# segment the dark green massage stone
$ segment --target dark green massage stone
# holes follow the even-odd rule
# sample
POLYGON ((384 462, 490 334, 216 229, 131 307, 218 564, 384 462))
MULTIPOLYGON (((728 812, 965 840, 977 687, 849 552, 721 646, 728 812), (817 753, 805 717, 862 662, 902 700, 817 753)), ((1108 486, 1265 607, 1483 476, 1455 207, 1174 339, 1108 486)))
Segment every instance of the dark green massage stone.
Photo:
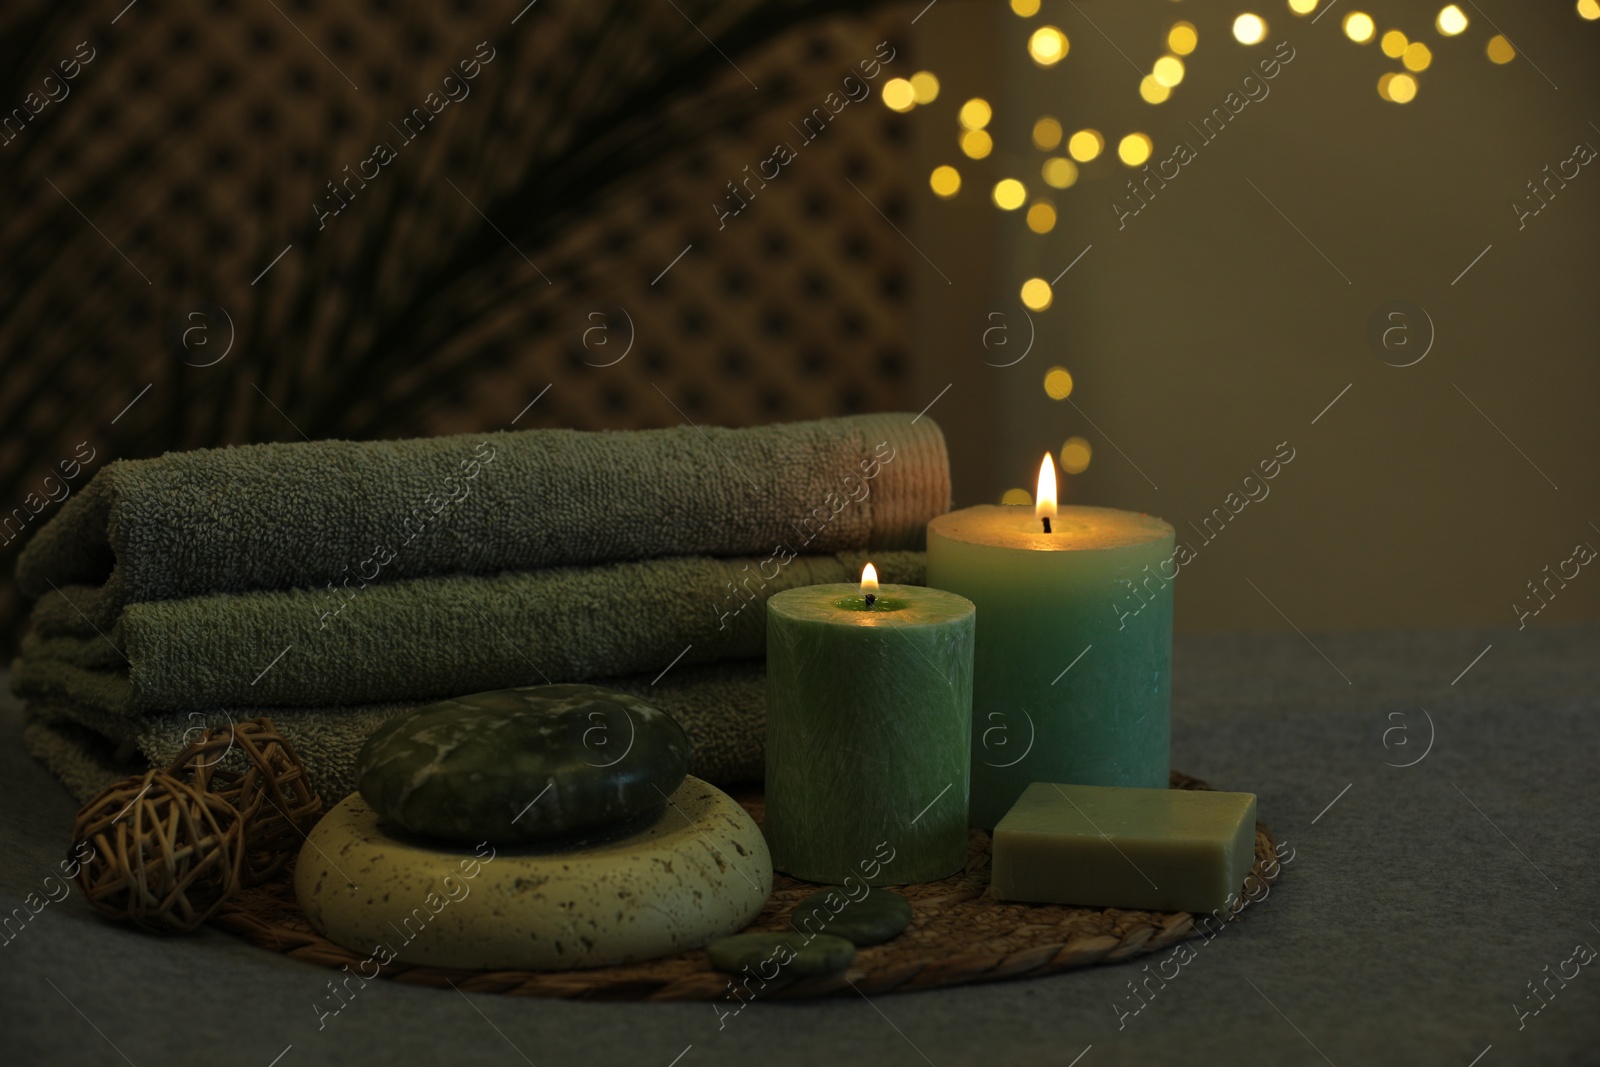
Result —
POLYGON ((782 981, 843 973, 854 960, 855 946, 850 941, 831 935, 818 935, 808 940, 806 935, 792 932, 750 932, 718 939, 707 946, 706 951, 713 967, 726 973, 751 975, 766 981, 782 981))
POLYGON ((688 773, 690 742, 676 719, 635 697, 590 685, 561 684, 486 692, 433 703, 385 724, 368 738, 356 759, 357 790, 388 825, 423 835, 462 842, 533 842, 578 835, 657 814, 688 773))
POLYGON ((796 907, 790 923, 797 929, 806 933, 818 932, 843 938, 862 948, 894 939, 907 928, 912 918, 912 907, 905 898, 889 890, 875 888, 854 898, 843 888, 830 888, 811 894, 796 907))

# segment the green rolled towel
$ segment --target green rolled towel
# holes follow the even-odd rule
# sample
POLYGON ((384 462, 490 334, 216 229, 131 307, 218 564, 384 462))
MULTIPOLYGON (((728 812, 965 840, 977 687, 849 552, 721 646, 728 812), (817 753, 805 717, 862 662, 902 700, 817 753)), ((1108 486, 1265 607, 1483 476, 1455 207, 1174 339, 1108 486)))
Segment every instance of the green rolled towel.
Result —
MULTIPOLYGON (((224 710, 161 713, 134 718, 104 714, 86 706, 62 702, 30 701, 23 743, 83 802, 110 783, 153 766, 165 766, 205 729, 266 715, 296 748, 319 795, 330 805, 354 790, 354 761, 365 738, 382 724, 419 706, 417 701, 355 707, 293 708, 240 707, 224 710)), ((766 673, 760 660, 675 669, 657 683, 648 675, 597 680, 595 684, 637 695, 675 716, 685 729, 692 746, 691 774, 723 787, 762 780, 766 673)))
MULTIPOLYGON (((52 594, 36 608, 41 632, 28 634, 11 673, 13 690, 28 701, 92 707, 112 716, 243 706, 323 707, 412 702, 541 682, 577 681, 764 656, 766 598, 785 588, 858 580, 867 552, 743 559, 677 558, 477 577, 435 577, 374 584, 333 605, 323 592, 296 590, 205 596, 128 605, 108 631, 84 624, 62 594, 52 594)), ((925 559, 921 552, 871 553, 883 581, 921 585, 925 559)))
POLYGON ((17 584, 31 598, 65 590, 84 619, 104 629, 130 603, 222 593, 381 582, 457 573, 476 575, 688 555, 759 556, 782 544, 799 553, 921 548, 926 521, 949 508, 948 460, 942 435, 931 418, 881 414, 740 429, 686 427, 644 431, 535 430, 380 442, 323 441, 203 450, 108 464, 38 532, 18 557, 17 584))

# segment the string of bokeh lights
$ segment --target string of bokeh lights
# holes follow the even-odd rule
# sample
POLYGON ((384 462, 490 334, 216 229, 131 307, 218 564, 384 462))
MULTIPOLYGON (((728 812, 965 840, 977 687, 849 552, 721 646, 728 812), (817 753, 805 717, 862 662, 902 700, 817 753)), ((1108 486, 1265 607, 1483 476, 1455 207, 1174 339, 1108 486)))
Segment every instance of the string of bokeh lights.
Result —
MULTIPOLYGON (((1417 98, 1423 73, 1434 64, 1433 48, 1395 28, 1379 34, 1377 21, 1364 11, 1348 11, 1340 21, 1346 39, 1363 47, 1376 41, 1383 55, 1398 62, 1399 69, 1381 74, 1375 87, 1379 98, 1401 106, 1417 98)), ((1068 135, 1060 120, 1046 114, 1035 121, 1030 134, 1034 148, 1046 155, 1038 174, 1048 190, 1066 190, 1077 183, 1081 168, 1102 158, 1108 141, 1100 131, 1086 126, 1068 135)), ((1186 75, 1185 59, 1199 46, 1199 31, 1193 23, 1180 19, 1167 28, 1164 51, 1138 83, 1138 95, 1150 105, 1166 103, 1186 75)), ((1051 232, 1059 221, 1056 206, 1047 193, 1031 195, 1025 180, 1004 175, 995 180, 989 196, 1003 213, 1028 207, 1022 216, 1029 231, 1042 235, 1051 232)), ((964 102, 957 111, 957 148, 969 161, 985 160, 995 151, 989 128, 994 112, 987 99, 975 97, 964 102)), ((892 110, 904 113, 937 100, 941 88, 936 74, 922 70, 908 78, 893 78, 882 87, 882 101, 892 110)), ((1040 25, 1028 35, 1026 50, 1038 68, 1053 68, 1069 55, 1068 35, 1055 25, 1040 25)), ((1135 130, 1119 138, 1115 155, 1128 168, 1140 167, 1150 159, 1156 145, 1148 134, 1135 130)), ((1234 18, 1230 32, 1239 45, 1256 46, 1266 39, 1269 25, 1261 15, 1245 11, 1234 18)), ((965 183, 959 167, 940 163, 929 174, 930 189, 941 200, 958 197, 965 183)), ((1031 312, 1046 312, 1053 303, 1053 285, 1039 276, 1022 281, 1018 297, 1031 312)), ((1432 29, 1443 38, 1461 37, 1473 23, 1459 5, 1451 3, 1439 9, 1432 29)), ((1074 436, 1064 444, 1058 457, 1065 472, 1076 475, 1087 469, 1093 451, 1086 439, 1074 436)), ((1073 386, 1068 370, 1055 365, 1047 370, 1043 389, 1054 400, 1065 400, 1073 386)), ((1494 65, 1506 65, 1517 56, 1516 48, 1497 31, 1484 44, 1485 55, 1494 65)), ((1286 0, 1289 11, 1300 18, 1332 5, 1318 0, 1286 0)), ((1040 13, 1042 0, 1009 0, 1013 14, 1028 21, 1040 13)), ((1586 21, 1600 20, 1600 0, 1576 0, 1576 13, 1586 21)), ((1005 503, 1029 503, 1032 497, 1025 489, 1010 489, 1001 500, 1005 503)))

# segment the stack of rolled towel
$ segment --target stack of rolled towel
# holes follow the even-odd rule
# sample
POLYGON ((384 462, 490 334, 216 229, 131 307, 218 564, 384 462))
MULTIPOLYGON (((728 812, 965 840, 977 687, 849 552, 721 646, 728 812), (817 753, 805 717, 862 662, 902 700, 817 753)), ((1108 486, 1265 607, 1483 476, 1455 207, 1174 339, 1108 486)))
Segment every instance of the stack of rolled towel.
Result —
POLYGON ((743 429, 696 428, 602 432, 532 430, 388 442, 325 441, 205 450, 109 464, 42 529, 18 557, 18 586, 37 602, 12 675, 13 690, 27 702, 26 745, 81 798, 128 771, 129 763, 165 764, 203 729, 266 714, 293 741, 325 798, 350 792, 353 759, 367 734, 393 716, 444 697, 521 685, 589 681, 639 695, 680 718, 694 745, 693 774, 723 785, 761 778, 766 598, 784 588, 857 579, 869 552, 884 581, 920 584, 925 523, 950 507, 948 460, 941 433, 931 419, 890 413, 743 429))

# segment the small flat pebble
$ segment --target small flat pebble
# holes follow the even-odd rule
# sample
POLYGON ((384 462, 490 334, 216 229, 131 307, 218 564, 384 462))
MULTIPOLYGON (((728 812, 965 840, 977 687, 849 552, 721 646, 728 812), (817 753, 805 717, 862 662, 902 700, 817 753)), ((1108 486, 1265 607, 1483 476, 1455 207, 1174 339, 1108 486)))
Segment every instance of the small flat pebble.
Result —
POLYGON ((823 934, 809 938, 804 934, 789 932, 750 932, 722 938, 711 943, 706 950, 713 967, 724 972, 742 974, 748 966, 749 973, 769 981, 775 978, 797 979, 837 974, 847 970, 854 958, 856 946, 844 938, 823 934))
POLYGON ((860 898, 852 898, 844 888, 829 888, 814 893, 797 905, 791 922, 795 928, 809 933, 818 932, 846 939, 859 947, 875 945, 894 939, 907 928, 912 918, 912 907, 905 898, 889 890, 873 888, 860 898))

